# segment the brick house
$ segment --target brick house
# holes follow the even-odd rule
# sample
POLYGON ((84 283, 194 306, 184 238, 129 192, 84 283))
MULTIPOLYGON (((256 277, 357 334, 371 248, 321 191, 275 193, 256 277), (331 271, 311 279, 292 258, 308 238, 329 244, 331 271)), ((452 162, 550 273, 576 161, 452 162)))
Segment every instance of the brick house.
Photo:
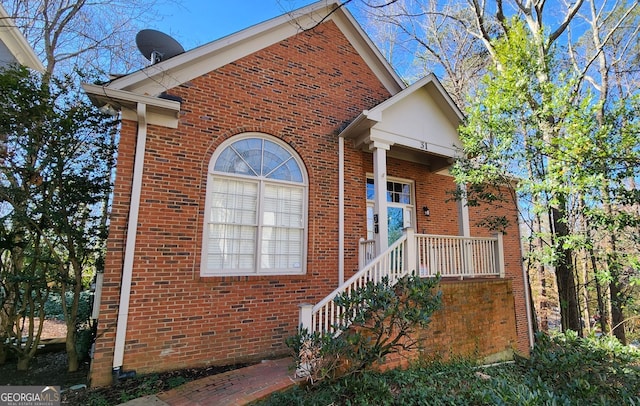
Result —
POLYGON ((448 199, 455 182, 447 172, 459 144, 457 128, 463 116, 434 76, 429 76, 407 87, 387 63, 347 10, 324 0, 154 64, 101 86, 83 85, 95 104, 120 111, 122 123, 106 265, 96 296, 99 323, 91 370, 92 385, 104 385, 130 371, 141 373, 209 365, 222 365, 281 356, 287 352, 284 342, 301 323, 322 330, 332 316, 330 292, 376 272, 419 272, 423 275, 443 274, 444 306, 424 335, 425 347, 442 354, 457 353, 491 357, 511 351, 528 352, 531 340, 515 205, 481 210, 506 212, 513 221, 507 233, 495 236, 476 225, 482 211, 448 199), (396 250, 406 250, 407 263, 387 265, 396 250))

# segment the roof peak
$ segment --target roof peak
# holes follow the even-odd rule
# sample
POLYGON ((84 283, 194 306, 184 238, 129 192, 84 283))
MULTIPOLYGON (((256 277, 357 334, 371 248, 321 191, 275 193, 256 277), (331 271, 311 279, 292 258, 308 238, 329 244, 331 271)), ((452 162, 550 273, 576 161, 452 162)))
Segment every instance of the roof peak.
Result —
POLYGON ((163 92, 264 48, 329 21, 335 22, 343 33, 391 94, 395 94, 404 87, 403 82, 343 4, 333 0, 321 0, 254 25, 192 49, 174 57, 113 80, 105 87, 147 95, 156 96, 163 92))

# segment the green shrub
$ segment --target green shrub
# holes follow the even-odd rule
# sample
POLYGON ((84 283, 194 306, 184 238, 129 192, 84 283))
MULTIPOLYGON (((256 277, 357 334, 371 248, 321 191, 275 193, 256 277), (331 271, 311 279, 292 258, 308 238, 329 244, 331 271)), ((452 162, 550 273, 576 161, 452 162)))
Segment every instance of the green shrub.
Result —
POLYGON ((565 395, 574 402, 581 400, 593 404, 606 404, 610 402, 620 402, 626 404, 630 402, 640 403, 640 352, 632 347, 624 346, 615 338, 607 336, 600 337, 590 336, 582 339, 574 332, 570 331, 565 334, 550 335, 538 334, 537 343, 532 352, 529 360, 520 360, 520 363, 530 377, 530 381, 534 383, 541 382, 538 386, 548 388, 555 393, 565 395))
POLYGON ((634 348, 622 346, 614 337, 597 337, 580 338, 574 333, 552 336, 540 335, 529 359, 518 358, 515 363, 507 363, 494 366, 479 366, 471 360, 459 359, 447 362, 435 361, 416 363, 406 370, 393 370, 382 373, 367 371, 304 387, 297 387, 287 392, 275 394, 261 404, 270 405, 362 405, 366 404, 385 405, 540 405, 640 405, 640 352, 634 348))
POLYGON ((376 362, 382 362, 387 355, 405 350, 412 350, 418 345, 414 334, 418 328, 427 327, 433 313, 439 308, 441 301, 441 293, 436 291, 439 279, 419 277, 412 275, 401 278, 393 286, 387 276, 378 283, 368 282, 365 286, 350 292, 339 295, 333 300, 337 305, 343 307, 343 318, 334 327, 337 333, 310 333, 304 329, 286 341, 296 362, 296 368, 303 371, 312 384, 324 380, 334 380, 341 376, 359 373, 369 368, 376 362))
POLYGON ((89 328, 82 328, 77 331, 76 336, 76 350, 80 361, 81 361, 89 357, 89 352, 94 340, 94 331, 89 328))

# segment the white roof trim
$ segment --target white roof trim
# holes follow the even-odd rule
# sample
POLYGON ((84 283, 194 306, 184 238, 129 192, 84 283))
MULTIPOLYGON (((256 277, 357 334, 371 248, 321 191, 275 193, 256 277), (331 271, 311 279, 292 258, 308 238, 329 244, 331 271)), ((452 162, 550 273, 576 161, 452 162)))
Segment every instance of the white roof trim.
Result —
POLYGON ((434 85, 438 91, 436 95, 441 97, 446 103, 452 113, 454 113, 460 123, 464 119, 464 115, 433 73, 428 75, 417 81, 410 86, 366 112, 367 117, 381 117, 382 111, 410 95, 416 91, 430 84, 434 85))
POLYGON ((463 114, 458 108, 434 75, 430 74, 388 99, 369 110, 365 110, 345 128, 340 132, 339 136, 344 138, 353 140, 353 147, 369 150, 377 142, 391 146, 389 154, 400 159, 422 163, 428 162, 433 171, 437 171, 450 165, 449 158, 459 156, 459 138, 457 129, 464 118, 463 114), (421 122, 422 117, 416 117, 416 121, 409 117, 403 118, 404 121, 397 121, 399 111, 410 111, 412 115, 421 114, 421 110, 412 109, 411 106, 421 106, 420 100, 425 97, 432 99, 428 108, 439 110, 436 114, 441 117, 442 121, 437 119, 433 123, 421 122), (405 102, 412 104, 405 105, 399 110, 391 108, 405 102), (386 122, 385 114, 386 110, 393 111, 386 122), (412 96, 422 88, 426 92, 412 96), (435 125, 434 129, 426 130, 429 124, 435 125))
POLYGON ((115 80, 108 85, 109 88, 124 90, 140 94, 156 95, 271 45, 279 42, 315 25, 324 18, 335 22, 391 94, 396 94, 405 87, 402 81, 348 11, 336 1, 321 0, 310 5, 259 24, 222 38, 115 80))
POLYGON ((22 65, 41 72, 45 72, 45 67, 35 53, 35 52, 24 36, 17 27, 0 2, 0 42, 4 43, 4 44, 14 56, 18 62, 22 65))
POLYGON ((422 78, 400 92, 369 110, 365 110, 345 128, 341 132, 338 136, 347 138, 356 137, 365 129, 369 129, 382 120, 382 112, 392 105, 402 100, 418 90, 430 84, 434 86, 437 90, 436 96, 440 96, 442 101, 446 102, 445 107, 451 112, 447 116, 460 122, 464 121, 464 115, 446 91, 439 81, 433 73, 422 78))
POLYGON ((110 110, 114 110, 121 111, 124 119, 125 118, 137 121, 137 115, 136 113, 138 104, 146 104, 148 115, 147 119, 150 124, 154 124, 172 128, 177 128, 181 102, 156 97, 141 95, 126 91, 115 89, 111 89, 107 87, 83 83, 82 87, 95 105, 101 107, 106 106, 110 110))

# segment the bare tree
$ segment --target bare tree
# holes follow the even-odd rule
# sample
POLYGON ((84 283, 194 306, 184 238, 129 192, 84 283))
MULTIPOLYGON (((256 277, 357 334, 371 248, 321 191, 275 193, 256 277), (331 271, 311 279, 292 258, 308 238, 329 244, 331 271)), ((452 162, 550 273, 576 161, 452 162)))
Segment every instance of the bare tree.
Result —
POLYGON ((486 71, 486 65, 491 62, 481 41, 466 28, 472 26, 474 17, 469 8, 461 8, 454 4, 439 5, 435 2, 426 2, 407 0, 401 0, 387 6, 372 8, 365 6, 362 11, 367 17, 367 26, 375 33, 374 38, 378 46, 385 50, 397 49, 395 53, 386 53, 389 61, 396 67, 400 66, 404 67, 402 74, 409 82, 430 73, 436 73, 456 104, 464 110, 470 96, 486 71))
POLYGON ((143 25, 158 17, 157 6, 173 0, 99 0, 95 1, 77 0, 6 0, 3 4, 17 25, 43 60, 48 74, 58 71, 71 72, 75 69, 85 71, 127 71, 140 66, 143 59, 135 49, 135 35, 143 25))

